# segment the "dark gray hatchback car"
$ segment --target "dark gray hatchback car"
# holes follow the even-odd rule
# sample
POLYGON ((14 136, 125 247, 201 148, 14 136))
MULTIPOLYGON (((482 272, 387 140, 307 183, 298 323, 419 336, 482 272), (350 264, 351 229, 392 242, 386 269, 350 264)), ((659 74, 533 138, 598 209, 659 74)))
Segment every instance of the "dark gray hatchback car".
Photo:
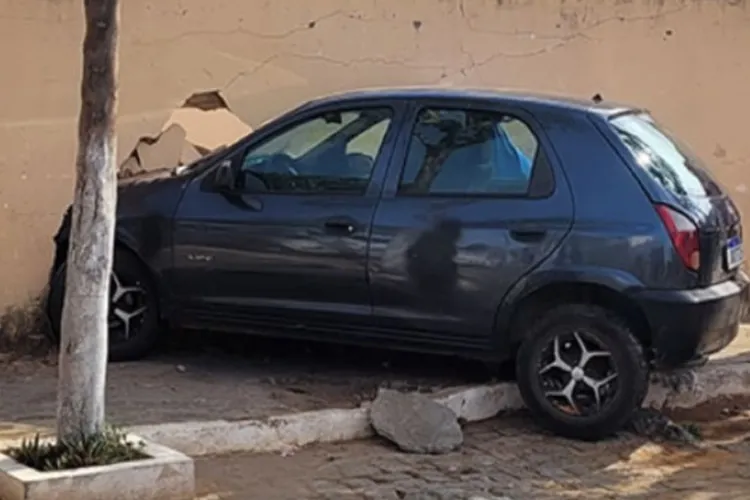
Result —
MULTIPOLYGON (((112 286, 110 355, 114 359, 141 358, 154 348, 164 323, 178 327, 232 331, 457 355, 493 362, 515 359, 518 383, 526 403, 543 424, 562 435, 593 439, 616 432, 644 400, 649 369, 693 363, 726 346, 737 333, 745 285, 740 217, 736 208, 698 159, 642 110, 603 103, 522 94, 438 89, 359 91, 309 102, 271 122, 240 141, 189 166, 148 173, 122 181, 119 190, 117 238, 112 286)), ((59 325, 62 308, 69 213, 59 229, 48 304, 53 325, 59 325)))

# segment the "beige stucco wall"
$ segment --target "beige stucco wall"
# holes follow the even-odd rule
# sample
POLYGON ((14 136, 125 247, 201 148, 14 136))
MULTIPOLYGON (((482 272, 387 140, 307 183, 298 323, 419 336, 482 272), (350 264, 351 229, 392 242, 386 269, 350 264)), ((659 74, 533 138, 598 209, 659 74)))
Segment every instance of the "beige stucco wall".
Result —
MULTIPOLYGON (((128 153, 140 135, 156 132, 174 107, 195 90, 221 89, 238 115, 253 126, 303 99, 341 89, 392 84, 423 84, 516 87, 589 96, 597 92, 610 99, 635 102, 647 106, 715 165, 716 172, 738 201, 746 215, 750 215, 750 133, 746 122, 750 112, 750 10, 742 0, 150 0, 124 0, 122 8, 119 135, 121 157, 128 153)), ((0 0, 0 299, 0 308, 17 304, 41 288, 51 255, 51 236, 72 191, 82 27, 81 0, 0 0)))

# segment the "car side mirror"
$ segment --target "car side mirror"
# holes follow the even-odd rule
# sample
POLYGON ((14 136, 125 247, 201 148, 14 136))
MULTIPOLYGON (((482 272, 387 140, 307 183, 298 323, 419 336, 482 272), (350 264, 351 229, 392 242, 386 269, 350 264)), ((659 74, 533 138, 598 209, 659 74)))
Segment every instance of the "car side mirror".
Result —
POLYGON ((215 189, 221 192, 233 191, 236 187, 236 175, 231 160, 224 160, 219 164, 214 177, 213 185, 215 189))

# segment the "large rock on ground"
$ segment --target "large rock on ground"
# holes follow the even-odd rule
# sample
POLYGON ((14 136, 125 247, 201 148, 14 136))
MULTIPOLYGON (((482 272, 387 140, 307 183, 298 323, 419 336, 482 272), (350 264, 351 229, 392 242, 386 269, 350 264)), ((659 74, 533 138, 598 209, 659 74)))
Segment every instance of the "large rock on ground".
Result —
POLYGON ((382 389, 370 407, 370 418, 373 427, 378 434, 393 442, 403 451, 415 453, 438 454, 450 452, 458 448, 463 443, 463 434, 456 416, 452 410, 422 395, 413 393, 402 393, 392 390, 382 389))

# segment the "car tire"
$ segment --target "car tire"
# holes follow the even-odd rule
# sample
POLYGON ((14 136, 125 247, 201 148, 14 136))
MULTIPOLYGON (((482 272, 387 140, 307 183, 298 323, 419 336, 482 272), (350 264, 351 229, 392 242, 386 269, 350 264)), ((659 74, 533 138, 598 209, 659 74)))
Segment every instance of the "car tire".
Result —
POLYGON ((540 425, 560 436, 591 441, 609 437, 622 429, 642 403, 648 389, 649 367, 640 343, 626 323, 613 313, 601 307, 583 304, 560 305, 545 313, 532 324, 517 354, 516 377, 523 400, 540 425))
MULTIPOLYGON (((117 246, 114 253, 113 272, 110 295, 117 303, 110 302, 109 361, 130 361, 144 358, 154 350, 159 340, 160 326, 157 295, 150 273, 133 253, 117 246), (127 334, 120 335, 121 330, 127 334)), ((47 310, 55 339, 59 344, 65 291, 66 267, 64 263, 54 274, 50 284, 47 306, 47 310)))

